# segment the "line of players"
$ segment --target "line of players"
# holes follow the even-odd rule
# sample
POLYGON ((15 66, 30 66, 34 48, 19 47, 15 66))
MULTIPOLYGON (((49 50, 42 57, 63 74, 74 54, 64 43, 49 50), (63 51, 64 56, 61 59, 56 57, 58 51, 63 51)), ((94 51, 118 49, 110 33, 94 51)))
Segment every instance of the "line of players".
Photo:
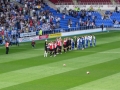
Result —
POLYGON ((61 37, 56 39, 55 41, 52 41, 48 43, 46 39, 45 42, 45 48, 44 57, 47 57, 48 53, 50 53, 50 57, 54 56, 54 57, 58 54, 62 54, 62 50, 63 50, 65 54, 67 51, 76 50, 77 49, 78 50, 82 49, 80 50, 84 50, 84 49, 89 47, 87 46, 93 47, 91 46, 96 46, 96 37, 93 35, 84 35, 86 36, 78 37, 75 36, 73 40, 73 38, 64 38, 63 41, 61 37))

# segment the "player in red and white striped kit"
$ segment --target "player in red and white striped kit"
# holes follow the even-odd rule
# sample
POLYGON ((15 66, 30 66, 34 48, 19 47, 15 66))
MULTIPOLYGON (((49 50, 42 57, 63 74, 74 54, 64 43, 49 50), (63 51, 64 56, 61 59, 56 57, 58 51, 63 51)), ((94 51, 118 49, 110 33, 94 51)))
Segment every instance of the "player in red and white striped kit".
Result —
POLYGON ((58 49, 58 53, 61 53, 62 55, 62 39, 60 37, 57 43, 58 49))
POLYGON ((66 53, 67 45, 67 38, 64 38, 63 44, 64 50, 65 54, 66 53))
POLYGON ((57 52, 57 44, 55 40, 53 44, 54 46, 54 56, 56 56, 57 52))
POLYGON ((49 45, 50 53, 50 57, 52 57, 54 48, 54 45, 52 41, 51 41, 49 45))

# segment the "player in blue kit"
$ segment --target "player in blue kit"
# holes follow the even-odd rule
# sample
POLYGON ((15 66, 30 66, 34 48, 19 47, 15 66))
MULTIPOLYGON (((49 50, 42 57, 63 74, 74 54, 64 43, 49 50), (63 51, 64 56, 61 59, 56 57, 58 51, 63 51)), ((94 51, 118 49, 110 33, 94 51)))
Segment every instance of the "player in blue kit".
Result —
POLYGON ((83 35, 82 40, 82 48, 85 48, 85 37, 83 35))
POLYGON ((78 36, 77 41, 77 48, 79 51, 80 47, 80 38, 78 36))
POLYGON ((80 37, 80 49, 84 48, 82 46, 82 37, 80 37))
POLYGON ((89 36, 90 43, 90 47, 92 47, 92 35, 89 36))
POLYGON ((71 39, 71 50, 74 50, 75 46, 75 43, 73 39, 71 39))
POLYGON ((88 36, 86 34, 85 39, 85 48, 89 47, 88 46, 88 36))

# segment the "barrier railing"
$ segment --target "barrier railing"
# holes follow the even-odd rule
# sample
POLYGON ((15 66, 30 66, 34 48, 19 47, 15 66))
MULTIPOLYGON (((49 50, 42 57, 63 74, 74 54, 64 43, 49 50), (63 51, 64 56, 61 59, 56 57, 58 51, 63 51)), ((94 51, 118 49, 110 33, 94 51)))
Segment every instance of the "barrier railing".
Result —
POLYGON ((78 2, 78 4, 83 5, 112 5, 112 3, 110 2, 78 2))
POLYGON ((63 32, 69 32, 74 31, 85 30, 98 28, 100 27, 90 26, 80 26, 82 27, 77 27, 65 28, 61 28, 53 30, 51 30, 43 31, 43 35, 47 34, 51 34, 63 32))
POLYGON ((56 3, 56 5, 74 5, 74 3, 72 2, 60 2, 56 3))

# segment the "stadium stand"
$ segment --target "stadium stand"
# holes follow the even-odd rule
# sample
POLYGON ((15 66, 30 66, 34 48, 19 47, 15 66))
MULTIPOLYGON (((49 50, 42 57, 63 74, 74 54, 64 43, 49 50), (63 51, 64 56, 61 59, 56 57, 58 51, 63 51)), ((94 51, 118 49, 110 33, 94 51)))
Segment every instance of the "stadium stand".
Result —
POLYGON ((81 4, 87 5, 88 4, 93 5, 97 5, 100 4, 98 5, 108 4, 112 4, 111 1, 112 0, 80 0, 78 1, 80 5, 81 4))
POLYGON ((59 3, 59 0, 50 0, 51 2, 55 4, 59 3))
POLYGON ((118 4, 120 4, 120 0, 113 0, 118 4))
MULTIPOLYGON (((28 0, 30 1, 24 0, 20 0, 22 1, 17 0, 19 3, 23 5, 24 6, 20 6, 12 2, 9 2, 2 0, 0 2, 0 21, 1 19, 0 26, 0 37, 3 37, 3 34, 5 37, 3 38, 8 39, 9 38, 19 37, 19 33, 36 32, 37 35, 40 29, 41 30, 43 31, 43 34, 48 34, 62 32, 66 32, 75 30, 92 29, 90 28, 100 27, 103 23, 105 27, 113 27, 113 25, 115 25, 119 24, 120 20, 120 15, 119 11, 116 10, 115 12, 106 11, 105 15, 103 16, 98 12, 91 9, 89 10, 81 10, 78 8, 77 7, 73 10, 67 10, 65 7, 61 12, 59 9, 55 10, 47 5, 47 4, 42 1, 44 0, 38 1, 40 0, 28 0)), ((64 2, 72 2, 72 0, 64 0, 64 2)), ((51 0, 52 2, 57 3, 58 3, 57 0, 51 0)), ((95 3, 98 2, 102 2, 101 0, 97 1, 95 0, 95 3)), ((105 0, 104 2, 110 2, 109 0, 105 0)), ((84 0, 84 2, 89 2, 86 0, 84 0)), ((82 0, 81 1, 82 3, 82 0)))
POLYGON ((73 5, 73 1, 71 0, 50 0, 51 2, 58 5, 63 5, 61 4, 68 5, 73 5))

